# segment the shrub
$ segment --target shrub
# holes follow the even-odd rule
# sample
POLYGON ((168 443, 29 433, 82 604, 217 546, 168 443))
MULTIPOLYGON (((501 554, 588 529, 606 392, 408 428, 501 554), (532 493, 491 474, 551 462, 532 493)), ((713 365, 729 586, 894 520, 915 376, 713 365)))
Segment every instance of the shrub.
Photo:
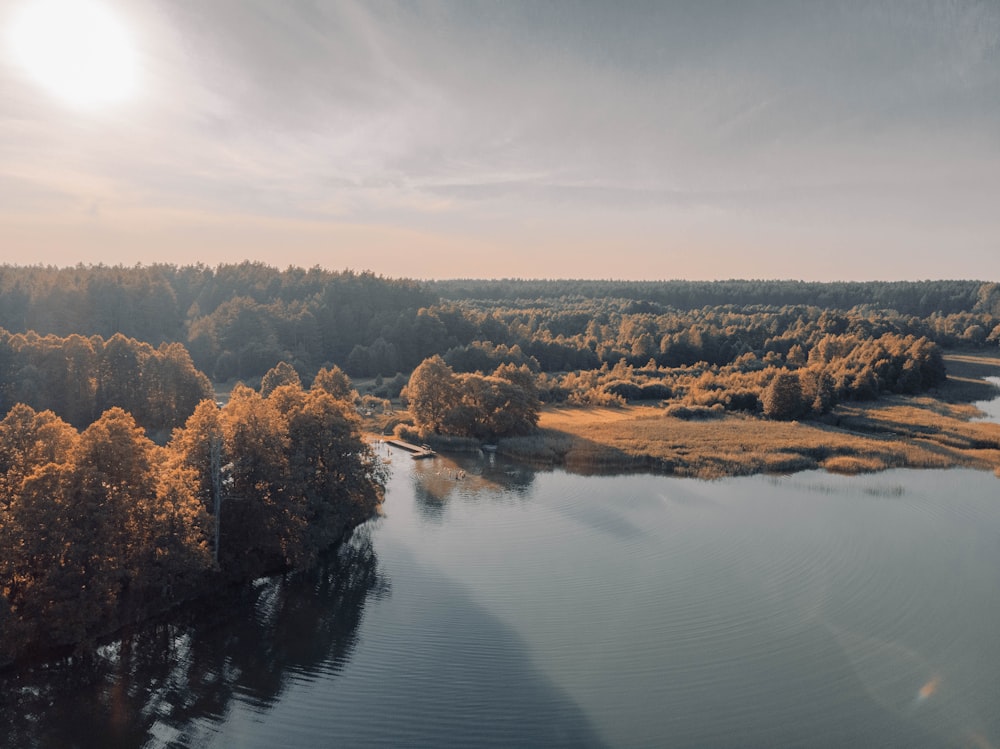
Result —
POLYGON ((672 398, 672 391, 670 387, 664 383, 655 382, 642 385, 640 398, 644 400, 665 400, 672 398))

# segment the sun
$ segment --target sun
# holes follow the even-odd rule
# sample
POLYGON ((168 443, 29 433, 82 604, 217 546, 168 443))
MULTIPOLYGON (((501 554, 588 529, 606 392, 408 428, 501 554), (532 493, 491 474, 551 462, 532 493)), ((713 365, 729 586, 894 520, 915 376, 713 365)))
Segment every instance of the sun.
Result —
POLYGON ((21 9, 9 27, 9 39, 15 59, 32 78, 56 98, 78 108, 93 108, 127 99, 134 91, 137 83, 137 62, 129 30, 112 11, 102 4, 88 0, 34 0, 21 9))

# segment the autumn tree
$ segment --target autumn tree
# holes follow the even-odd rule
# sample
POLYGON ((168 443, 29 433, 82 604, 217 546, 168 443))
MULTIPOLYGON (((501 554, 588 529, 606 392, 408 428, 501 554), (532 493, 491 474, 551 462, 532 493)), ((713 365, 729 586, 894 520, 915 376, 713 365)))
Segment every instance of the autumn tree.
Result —
POLYGON ((779 420, 790 420, 795 419, 803 415, 805 408, 799 376, 795 372, 787 371, 779 371, 764 390, 761 396, 761 401, 764 415, 769 418, 779 420))
POLYGON ((0 506, 7 504, 19 493, 23 481, 38 468, 49 463, 65 463, 77 437, 77 431, 50 411, 37 412, 26 404, 16 404, 0 422, 0 506))
POLYGON ((277 364, 264 375, 261 382, 261 395, 265 397, 269 395, 278 387, 285 385, 290 385, 301 386, 301 381, 298 374, 292 365, 287 362, 283 361, 277 364))
POLYGON ((246 386, 239 385, 232 391, 230 399, 222 413, 221 424, 224 437, 223 460, 226 467, 226 497, 221 530, 221 557, 224 565, 242 577, 251 569, 272 569, 285 563, 281 538, 296 515, 287 503, 295 500, 286 494, 284 484, 287 467, 288 434, 285 417, 272 402, 246 386))
MULTIPOLYGON (((3 592, 21 635, 31 641, 69 644, 164 608, 172 602, 174 584, 192 587, 210 562, 205 535, 206 517, 193 492, 191 476, 163 470, 163 451, 147 439, 130 415, 115 407, 104 414, 66 448, 49 447, 49 455, 63 460, 42 463, 23 479, 5 509, 1 533, 4 551, 0 561, 0 579, 5 580, 3 592)), ((20 424, 29 423, 23 410, 17 414, 20 424)), ((65 435, 58 434, 56 442, 65 441, 65 435)))
POLYGON ((131 416, 120 408, 111 408, 81 434, 70 457, 70 465, 61 494, 62 500, 77 518, 66 541, 64 568, 67 572, 66 591, 80 589, 78 604, 89 610, 86 620, 101 621, 98 612, 116 611, 119 601, 126 593, 138 595, 144 586, 143 579, 148 570, 145 566, 151 555, 147 553, 151 533, 155 533, 152 520, 156 509, 156 465, 159 459, 158 450, 131 416))
POLYGON ((206 511, 214 516, 215 510, 214 493, 221 490, 217 484, 221 479, 223 433, 221 411, 212 400, 203 400, 195 409, 182 428, 176 429, 173 433, 167 451, 168 457, 174 466, 193 471, 192 478, 195 496, 206 511))
POLYGON ((144 520, 144 542, 139 563, 142 574, 139 580, 142 593, 150 599, 148 611, 152 612, 164 604, 179 600, 199 590, 206 571, 213 569, 211 540, 214 529, 214 521, 198 494, 197 472, 192 468, 183 468, 164 460, 160 464, 156 475, 155 498, 144 520))
POLYGON ((72 604, 64 610, 53 610, 60 588, 61 561, 67 535, 75 520, 71 510, 62 499, 68 469, 66 463, 77 439, 77 431, 50 412, 37 413, 25 404, 18 404, 0 423, 0 607, 5 613, 4 639, 0 646, 0 663, 14 656, 23 644, 39 639, 35 634, 41 628, 60 625, 54 615, 73 614, 72 604))
POLYGON ((822 367, 808 367, 798 372, 804 406, 808 408, 812 413, 817 415, 827 413, 836 402, 835 383, 830 374, 822 367))
POLYGON ((497 437, 524 435, 534 431, 539 415, 539 403, 537 397, 531 392, 505 378, 499 377, 481 377, 471 374, 469 383, 477 394, 474 411, 475 436, 493 439, 497 437))
POLYGON ((350 402, 338 399, 321 389, 313 389, 300 400, 285 399, 291 406, 285 415, 288 421, 287 464, 287 493, 296 498, 295 507, 301 514, 300 521, 289 526, 293 533, 284 543, 284 552, 294 565, 313 561, 317 553, 337 541, 345 529, 372 515, 381 499, 385 476, 370 449, 362 440, 360 422, 350 402))
POLYGON ((311 386, 312 390, 321 390, 339 400, 355 401, 357 393, 353 388, 349 378, 340 367, 334 365, 329 368, 322 368, 317 373, 311 386))
POLYGON ((418 428, 440 433, 451 417, 451 413, 461 402, 461 392, 457 378, 453 371, 440 356, 436 355, 423 361, 413 372, 407 385, 402 394, 406 398, 418 428))
POLYGON ((5 631, 5 639, 15 639, 19 648, 35 642, 70 643, 84 639, 114 601, 95 601, 93 594, 104 589, 103 580, 96 580, 90 588, 84 570, 77 564, 68 563, 69 545, 77 540, 76 521, 67 497, 71 469, 65 464, 48 463, 36 469, 24 480, 4 513, 0 534, 3 550, 0 560, 0 584, 8 608, 11 627, 5 631))

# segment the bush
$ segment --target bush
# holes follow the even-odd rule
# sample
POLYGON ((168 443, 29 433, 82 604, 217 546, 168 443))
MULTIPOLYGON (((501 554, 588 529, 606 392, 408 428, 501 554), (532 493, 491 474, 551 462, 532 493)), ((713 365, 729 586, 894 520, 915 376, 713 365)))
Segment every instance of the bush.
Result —
POLYGON ((595 387, 583 392, 573 392, 568 399, 569 402, 577 405, 586 405, 612 407, 620 407, 625 405, 625 399, 616 394, 608 392, 603 389, 595 387))
POLYGON ((755 392, 747 390, 741 390, 727 394, 725 405, 728 411, 739 411, 751 413, 757 413, 761 407, 761 400, 755 392))
POLYGON ((618 380, 604 385, 604 391, 628 401, 638 400, 642 398, 642 389, 636 383, 627 381, 618 380))
POLYGON ((671 388, 664 383, 655 382, 642 385, 640 397, 643 400, 663 400, 670 399, 673 394, 671 388))
POLYGON ((671 404, 665 411, 666 416, 683 420, 699 420, 716 418, 724 414, 724 409, 718 404, 712 407, 700 406, 692 406, 677 404, 671 404))

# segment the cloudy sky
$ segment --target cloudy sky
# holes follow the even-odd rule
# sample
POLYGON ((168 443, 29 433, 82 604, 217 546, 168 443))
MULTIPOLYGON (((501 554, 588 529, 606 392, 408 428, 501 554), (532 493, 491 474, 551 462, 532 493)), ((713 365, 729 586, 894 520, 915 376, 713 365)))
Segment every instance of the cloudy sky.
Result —
POLYGON ((1000 278, 1000 2, 893 0, 882 2, 675 2, 406 0, 105 0, 130 52, 111 66, 132 76, 128 92, 108 101, 84 101, 41 83, 23 48, 44 48, 46 23, 27 36, 22 18, 41 1, 58 28, 60 0, 0 0, 0 227, 0 263, 218 263, 244 259, 417 277, 768 278, 841 279, 1000 278))

